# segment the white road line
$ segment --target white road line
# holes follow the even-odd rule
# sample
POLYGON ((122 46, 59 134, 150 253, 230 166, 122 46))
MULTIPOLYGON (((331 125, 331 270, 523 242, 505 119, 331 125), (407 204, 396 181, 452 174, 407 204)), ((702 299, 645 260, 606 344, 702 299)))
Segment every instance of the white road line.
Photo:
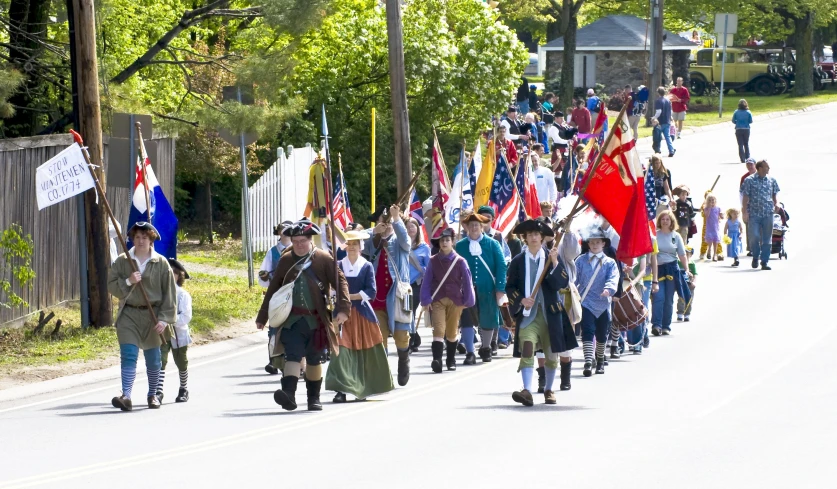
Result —
MULTIPOLYGON (((265 427, 238 434, 225 436, 220 438, 141 455, 97 463, 85 466, 26 477, 0 483, 0 489, 18 489, 53 483, 156 461, 170 461, 174 457, 197 453, 242 443, 293 430, 322 424, 405 401, 464 381, 477 376, 483 375, 508 365, 506 361, 512 357, 496 357, 491 365, 483 365, 470 371, 445 376, 442 380, 434 381, 416 389, 397 391, 385 402, 375 402, 356 409, 348 409, 311 417, 302 418, 287 424, 265 427), (404 395, 398 394, 405 391, 404 395)), ((281 416, 278 411, 276 416, 281 416)))

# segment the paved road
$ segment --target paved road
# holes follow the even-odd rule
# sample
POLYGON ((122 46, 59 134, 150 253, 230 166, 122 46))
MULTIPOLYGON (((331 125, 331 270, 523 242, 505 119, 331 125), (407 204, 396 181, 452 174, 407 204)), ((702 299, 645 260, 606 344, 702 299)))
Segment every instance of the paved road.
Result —
MULTIPOLYGON (((829 355, 837 341, 831 300, 837 226, 832 215, 837 188, 835 108, 753 124, 753 156, 769 159, 791 218, 792 229, 787 238, 788 261, 772 261, 773 271, 733 270, 726 264, 702 263, 692 323, 674 324, 672 337, 656 338, 642 356, 612 362, 605 375, 581 378, 581 362, 574 362, 573 390, 557 393, 558 405, 526 409, 513 404, 509 393, 520 386, 515 361, 508 358, 439 375, 430 374, 427 348, 413 359, 414 373, 409 385, 372 402, 325 406, 323 413, 283 412, 271 401, 279 380, 262 372, 264 347, 257 346, 203 360, 191 373, 192 400, 186 405, 172 405, 174 375, 170 376, 169 395, 161 411, 116 412, 108 403, 119 387, 115 380, 40 397, 0 404, 0 487, 263 487, 271 483, 288 487, 398 488, 505 487, 540 484, 573 488, 617 484, 621 487, 709 488, 829 487, 828 465, 834 459, 837 430, 837 368, 829 355)), ((738 178, 745 170, 738 162, 732 129, 687 134, 678 144, 678 156, 668 160, 676 184, 687 183, 699 193, 721 175, 718 192, 721 207, 737 205, 738 178)), ((139 399, 145 390, 142 372, 134 389, 139 399)))

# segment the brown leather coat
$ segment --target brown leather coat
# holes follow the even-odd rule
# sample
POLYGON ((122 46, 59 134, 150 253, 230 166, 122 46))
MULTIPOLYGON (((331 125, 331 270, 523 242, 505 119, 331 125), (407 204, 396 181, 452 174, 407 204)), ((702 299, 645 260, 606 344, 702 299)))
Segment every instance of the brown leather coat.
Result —
MULTIPOLYGON (((303 274, 309 285, 319 318, 326 326, 330 351, 335 355, 339 354, 338 328, 332 317, 331 311, 328 310, 324 294, 329 294, 329 286, 334 290, 335 264, 331 254, 318 248, 313 251, 312 263, 310 267, 317 281, 313 280, 309 274, 303 274), (318 282, 326 289, 321 292, 318 282)), ((271 297, 284 285, 291 282, 297 278, 297 272, 289 271, 299 258, 295 256, 291 251, 282 255, 264 297, 263 302, 256 319, 256 323, 267 324, 268 320, 268 308, 271 297)), ((334 314, 342 312, 349 316, 351 308, 347 281, 338 267, 339 281, 339 300, 336 304, 334 314)), ((284 349, 280 346, 282 342, 276 341, 277 348, 276 353, 281 353, 284 349)))

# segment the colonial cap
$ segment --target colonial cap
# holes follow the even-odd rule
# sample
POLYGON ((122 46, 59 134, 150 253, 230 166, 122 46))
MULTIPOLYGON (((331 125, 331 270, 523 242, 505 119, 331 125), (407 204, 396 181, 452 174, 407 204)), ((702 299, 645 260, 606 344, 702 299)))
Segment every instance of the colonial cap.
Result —
POLYGON ((496 214, 494 208, 486 205, 485 205, 478 207, 477 214, 486 215, 490 215, 492 219, 496 216, 496 214))
POLYGON ((321 231, 319 227, 308 219, 304 218, 283 229, 282 235, 290 237, 320 235, 321 231))
POLYGON ((527 219, 515 227, 513 231, 514 234, 524 235, 529 232, 540 232, 544 236, 554 236, 554 232, 549 224, 544 220, 532 219, 527 219))
POLYGON ((172 269, 178 270, 182 272, 183 272, 184 276, 186 279, 190 279, 190 277, 188 273, 185 268, 178 260, 169 258, 168 261, 172 269))
POLYGON ((454 240, 456 239, 456 234, 453 229, 449 227, 444 229, 436 236, 431 239, 431 241, 433 244, 438 246, 439 241, 443 238, 449 237, 454 240))
POLYGON ((128 233, 129 237, 135 230, 140 230, 148 232, 153 232, 156 236, 155 241, 161 239, 159 231, 154 227, 151 223, 142 221, 138 221, 129 229, 128 233))

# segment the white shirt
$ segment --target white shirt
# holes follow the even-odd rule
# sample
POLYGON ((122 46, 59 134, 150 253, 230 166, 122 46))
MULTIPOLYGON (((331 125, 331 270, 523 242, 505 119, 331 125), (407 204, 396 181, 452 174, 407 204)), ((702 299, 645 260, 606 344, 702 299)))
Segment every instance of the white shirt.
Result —
POLYGON ((535 181, 538 198, 541 202, 546 201, 554 203, 557 199, 558 194, 553 172, 549 169, 540 165, 534 172, 535 176, 535 181))
POLYGON ((176 285, 177 311, 177 318, 174 327, 176 338, 176 343, 172 341, 172 346, 178 348, 188 345, 192 343, 190 332, 189 324, 192 318, 192 299, 190 294, 184 289, 176 285))
POLYGON ((511 134, 511 126, 507 119, 502 119, 500 123, 500 125, 506 127, 506 137, 505 135, 506 140, 518 140, 520 136, 515 134, 511 134))
MULTIPOLYGON (((129 251, 129 256, 137 265, 138 270, 142 276, 149 261, 156 256, 164 259, 164 257, 155 251, 152 246, 150 256, 145 260, 141 262, 135 255, 135 248, 132 247, 129 251)), ((130 281, 130 279, 126 279, 126 282, 129 287, 133 285, 130 281)))
POLYGON ((547 131, 548 141, 550 148, 552 144, 558 144, 567 145, 568 141, 560 137, 559 128, 555 125, 551 125, 547 131))

